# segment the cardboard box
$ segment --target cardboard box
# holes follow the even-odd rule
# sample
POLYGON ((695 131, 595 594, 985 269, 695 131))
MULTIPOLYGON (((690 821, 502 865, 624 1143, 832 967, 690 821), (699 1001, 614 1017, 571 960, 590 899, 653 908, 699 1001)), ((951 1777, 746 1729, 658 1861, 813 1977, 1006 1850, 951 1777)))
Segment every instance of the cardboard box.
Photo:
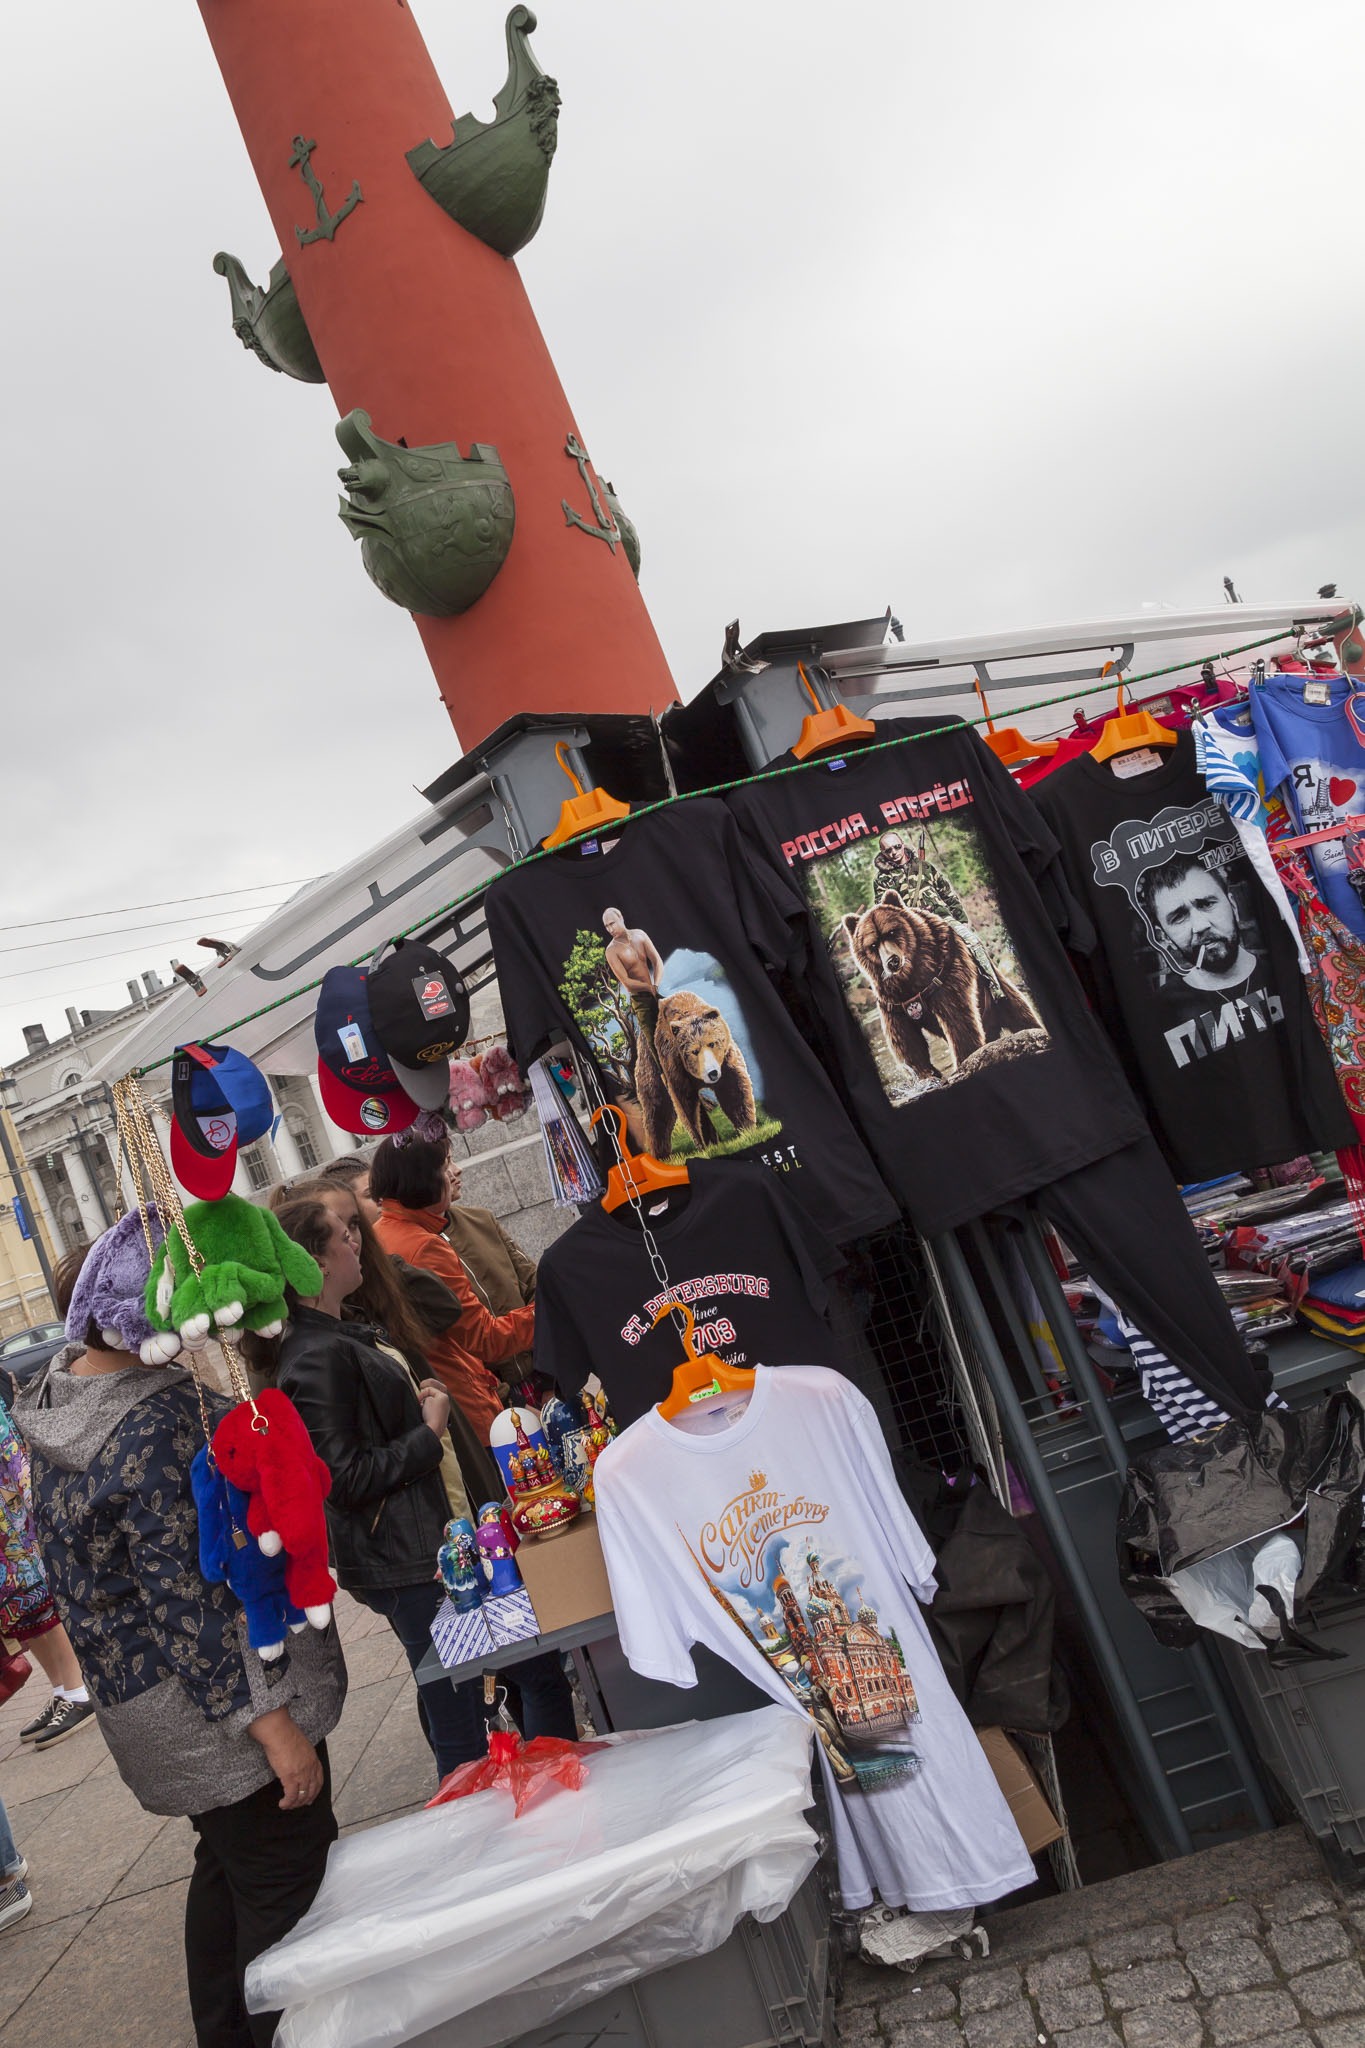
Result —
POLYGON ((565 1628, 612 1612, 612 1599, 594 1516, 586 1513, 559 1534, 522 1541, 515 1557, 542 1633, 565 1628))
POLYGON ((1057 1821, 1025 1756, 1001 1728, 988 1728, 975 1731, 1030 1854, 1034 1855, 1063 1837, 1065 1830, 1057 1821))

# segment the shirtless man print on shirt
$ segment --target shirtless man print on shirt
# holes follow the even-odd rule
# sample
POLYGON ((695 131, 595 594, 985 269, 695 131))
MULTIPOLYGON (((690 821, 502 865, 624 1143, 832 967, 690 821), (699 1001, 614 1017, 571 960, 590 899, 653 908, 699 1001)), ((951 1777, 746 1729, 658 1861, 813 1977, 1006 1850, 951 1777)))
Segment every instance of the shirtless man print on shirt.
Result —
POLYGON ((648 934, 641 928, 628 928, 620 909, 608 907, 603 914, 602 921, 608 942, 605 949, 606 965, 629 999, 643 1043, 653 1048, 660 1004, 659 981, 664 969, 663 960, 648 934))

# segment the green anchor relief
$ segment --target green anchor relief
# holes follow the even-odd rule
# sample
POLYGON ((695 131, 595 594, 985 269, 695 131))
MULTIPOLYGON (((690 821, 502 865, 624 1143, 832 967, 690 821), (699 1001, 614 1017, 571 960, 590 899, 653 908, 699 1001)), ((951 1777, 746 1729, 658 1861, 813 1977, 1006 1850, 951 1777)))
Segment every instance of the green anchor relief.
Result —
POLYGON ((334 214, 327 206, 321 181, 311 166, 311 154, 318 146, 316 141, 297 135, 293 139, 293 152, 289 159, 290 167, 297 167, 314 200, 317 226, 307 229, 296 225, 295 230, 299 243, 305 245, 322 239, 333 240, 339 226, 363 200, 363 194, 358 181, 353 181, 351 191, 334 214))
POLYGON ((594 520, 589 520, 571 506, 567 499, 560 500, 567 524, 607 543, 613 554, 623 537, 603 503, 589 469, 589 455, 575 434, 571 432, 566 437, 565 452, 576 464, 593 508, 594 520))

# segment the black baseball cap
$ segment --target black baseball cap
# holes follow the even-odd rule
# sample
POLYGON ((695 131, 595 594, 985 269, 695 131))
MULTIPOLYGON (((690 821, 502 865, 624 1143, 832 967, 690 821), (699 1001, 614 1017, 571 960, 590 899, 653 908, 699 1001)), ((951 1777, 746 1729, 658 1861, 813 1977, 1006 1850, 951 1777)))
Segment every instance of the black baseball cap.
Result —
POLYGON ((366 992, 373 1032, 405 1091, 425 1109, 443 1109, 448 1103, 449 1060, 467 1038, 470 1016, 469 995, 458 969, 431 946, 399 939, 366 975, 366 992))

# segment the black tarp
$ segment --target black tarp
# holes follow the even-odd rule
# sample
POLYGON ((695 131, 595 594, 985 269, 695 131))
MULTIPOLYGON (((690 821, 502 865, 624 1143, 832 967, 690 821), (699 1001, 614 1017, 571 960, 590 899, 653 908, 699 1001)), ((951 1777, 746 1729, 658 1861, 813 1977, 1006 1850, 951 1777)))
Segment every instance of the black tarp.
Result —
POLYGON ((947 1677, 972 1724, 1042 1734, 1057 1730, 1067 1718, 1070 1703, 1065 1680, 1053 1662, 1054 1594, 1045 1567, 1022 1530, 980 1478, 965 1475, 954 1481, 944 1480, 935 1498, 919 1502, 922 1522, 936 1549, 938 1592, 926 1617, 947 1677))
POLYGON ((1182 1648, 1199 1641, 1200 1631, 1162 1579, 1271 1530, 1290 1527, 1304 1556, 1293 1618, 1301 1618, 1313 1592, 1339 1569, 1360 1533, 1365 1475, 1365 1409, 1343 1388, 1301 1410, 1267 1409, 1251 1425, 1232 1419, 1196 1441, 1168 1445, 1132 1458, 1120 1506, 1117 1531, 1120 1583, 1162 1643, 1182 1648))

